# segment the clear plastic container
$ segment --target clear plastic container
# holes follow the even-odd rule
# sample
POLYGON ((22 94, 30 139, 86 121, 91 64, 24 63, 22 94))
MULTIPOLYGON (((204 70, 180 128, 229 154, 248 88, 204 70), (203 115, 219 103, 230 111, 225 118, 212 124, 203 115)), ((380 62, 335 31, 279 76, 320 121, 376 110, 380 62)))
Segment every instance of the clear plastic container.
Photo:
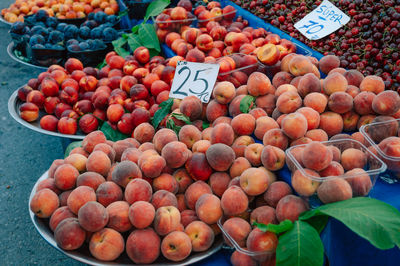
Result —
POLYGON ((400 119, 396 119, 394 120, 385 121, 381 122, 377 122, 365 125, 360 128, 360 131, 365 138, 367 142, 371 145, 371 149, 381 160, 387 164, 387 170, 380 176, 385 182, 392 183, 399 182, 400 178, 400 156, 395 156, 394 144, 400 145, 400 138, 399 136, 400 132, 399 128, 400 124, 400 119), (390 151, 386 150, 389 146, 390 151))
POLYGON ((262 66, 258 61, 255 55, 249 55, 240 53, 236 53, 230 55, 224 56, 217 59, 217 64, 220 63, 220 70, 218 77, 218 81, 229 81, 233 83, 237 87, 241 85, 246 85, 248 76, 253 72, 262 70, 262 66), (236 68, 232 69, 227 67, 225 67, 233 62, 236 68), (227 61, 221 64, 221 61, 227 61), (245 59, 250 57, 252 59, 245 59))
POLYGON ((223 227, 223 222, 224 224, 226 218, 222 217, 218 220, 217 224, 223 234, 225 243, 229 246, 232 247, 241 253, 249 256, 256 261, 260 263, 270 262, 274 262, 276 252, 274 251, 250 251, 242 247, 230 236, 228 232, 225 231, 223 227))
MULTIPOLYGON (((219 22, 224 19, 224 18, 229 16, 235 18, 236 18, 237 9, 236 11, 236 9, 232 11, 225 14, 221 14, 220 16, 216 16, 212 18, 203 20, 199 19, 197 20, 199 28, 200 27, 204 27, 206 26, 208 22, 213 21, 219 22)), ((221 10, 222 12, 222 7, 221 10)))
POLYGON ((178 20, 171 20, 169 17, 168 12, 171 8, 170 8, 168 9, 167 9, 162 13, 156 17, 152 17, 153 23, 155 24, 156 30, 160 29, 169 31, 170 32, 174 31, 175 32, 180 32, 180 29, 184 26, 189 26, 191 25, 196 26, 197 24, 197 19, 192 13, 188 12, 187 13, 188 17, 186 19, 178 20), (168 18, 165 21, 164 18, 168 18), (165 17, 166 14, 168 17, 165 17))
POLYGON ((336 140, 320 142, 327 146, 334 146, 338 148, 341 153, 348 148, 353 148, 362 151, 366 156, 366 163, 363 169, 365 172, 361 173, 347 174, 336 176, 319 177, 313 176, 306 172, 301 162, 296 159, 295 151, 294 150, 299 147, 304 147, 308 144, 304 144, 291 147, 286 150, 287 163, 291 171, 291 175, 292 181, 295 172, 300 170, 300 174, 306 179, 298 182, 296 186, 292 186, 295 192, 300 196, 307 200, 311 207, 316 207, 323 204, 342 200, 343 199, 347 199, 349 195, 353 197, 360 196, 367 196, 373 187, 378 176, 386 170, 386 164, 376 155, 369 149, 357 140, 349 139, 340 139, 336 140), (349 194, 349 188, 346 184, 337 182, 332 180, 340 178, 345 180, 349 183, 351 191, 349 194), (319 187, 325 182, 331 182, 331 186, 325 185, 323 190, 319 187), (311 182, 307 182, 308 178, 311 182))

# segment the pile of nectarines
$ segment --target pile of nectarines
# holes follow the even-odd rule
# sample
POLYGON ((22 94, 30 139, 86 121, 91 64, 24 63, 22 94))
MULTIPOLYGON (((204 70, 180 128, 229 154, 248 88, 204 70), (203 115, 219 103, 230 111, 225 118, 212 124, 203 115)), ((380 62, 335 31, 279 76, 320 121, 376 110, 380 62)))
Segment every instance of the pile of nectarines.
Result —
POLYGON ((2 9, 1 12, 2 17, 7 21, 13 23, 17 21, 24 22, 24 16, 35 14, 40 9, 46 10, 50 16, 54 16, 60 19, 65 19, 84 18, 90 13, 99 11, 103 11, 109 15, 117 14, 119 9, 118 4, 116 0, 81 0, 77 1, 71 0, 17 0, 7 8, 2 9))

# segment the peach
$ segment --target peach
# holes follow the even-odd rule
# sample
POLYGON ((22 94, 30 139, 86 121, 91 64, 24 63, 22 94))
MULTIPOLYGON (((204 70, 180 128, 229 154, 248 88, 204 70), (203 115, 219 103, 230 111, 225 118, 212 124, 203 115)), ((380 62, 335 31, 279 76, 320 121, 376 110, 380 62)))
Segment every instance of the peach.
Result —
POLYGON ((327 55, 323 57, 322 57, 319 62, 319 67, 322 72, 326 74, 328 74, 332 69, 337 68, 340 66, 340 58, 334 55, 327 55))
POLYGON ((235 87, 232 83, 227 81, 225 81, 217 83, 213 90, 213 96, 216 101, 221 104, 227 104, 232 101, 232 100, 236 95, 235 87))
POLYGON ((362 73, 355 69, 351 69, 343 73, 343 75, 347 80, 349 85, 355 86, 356 87, 360 87, 360 85, 364 77, 362 73))
MULTIPOLYGON (((243 112, 240 111, 240 104, 242 100, 246 95, 242 95, 244 94, 240 95, 237 95, 232 101, 229 105, 229 112, 230 116, 234 117, 235 116, 243 112)), ((252 108, 254 104, 252 104, 251 103, 250 108, 252 108)), ((227 114, 223 114, 221 116, 225 115, 227 114)), ((225 104, 224 106, 226 107, 225 104)))
POLYGON ((133 134, 135 139, 141 143, 150 142, 151 142, 155 133, 155 131, 154 127, 150 124, 146 122, 138 125, 134 130, 133 134))
POLYGON ((193 251, 198 252, 204 251, 210 248, 214 241, 214 237, 215 237, 214 233, 210 226, 209 226, 205 223, 201 221, 193 221, 185 227, 185 232, 189 237, 191 239, 192 247, 193 251))
POLYGON ((343 130, 346 131, 353 131, 356 129, 360 116, 356 113, 354 111, 350 111, 343 114, 342 113, 343 125, 343 130))
POLYGON ((199 140, 194 143, 192 147, 192 152, 198 152, 205 153, 210 146, 211 146, 211 142, 207 140, 199 140))
POLYGON ((94 131, 85 136, 85 137, 82 142, 82 147, 86 152, 91 153, 96 145, 100 143, 104 143, 106 142, 106 138, 103 132, 101 131, 94 131))
POLYGON ((270 79, 264 74, 260 72, 254 72, 250 74, 250 75, 247 82, 247 88, 250 95, 255 96, 260 96, 270 93, 274 94, 275 90, 271 83, 270 79))
POLYGON ((76 188, 72 191, 68 197, 67 202, 67 204, 69 208, 74 214, 78 214, 79 209, 85 204, 90 201, 96 201, 96 195, 94 189, 88 186, 83 185, 76 188))
POLYGON ((269 115, 271 115, 276 106, 276 100, 274 94, 271 93, 266 95, 260 96, 257 97, 255 102, 256 106, 263 109, 269 115))
POLYGON ((89 250, 92 255, 97 259, 103 261, 112 261, 118 258, 125 249, 125 245, 124 240, 121 234, 115 230, 109 228, 105 228, 93 234, 90 240, 89 245, 89 250))
POLYGON ((212 173, 213 172, 211 167, 207 161, 206 156, 206 155, 202 153, 197 152, 193 154, 192 154, 186 162, 185 164, 185 168, 192 179, 197 180, 208 180, 209 177, 212 173))
POLYGON ((136 148, 129 148, 125 149, 121 156, 121 162, 124 161, 129 161, 133 162, 137 164, 140 156, 142 155, 142 151, 136 148))
POLYGON ((293 222, 297 220, 300 214, 309 209, 308 204, 302 199, 301 198, 294 195, 287 195, 282 198, 281 198, 277 204, 276 209, 276 215, 279 222, 283 221, 287 219, 291 220, 293 222))
POLYGON ((216 196, 212 194, 204 194, 200 196, 196 202, 195 208, 196 214, 199 219, 207 224, 214 224, 218 222, 218 221, 221 217, 223 213, 221 208, 220 199, 216 196))
POLYGON ((298 55, 299 54, 293 53, 292 53, 282 58, 281 63, 281 70, 284 72, 288 72, 288 73, 290 72, 289 68, 289 64, 291 60, 292 59, 298 55))
POLYGON ((263 196, 264 199, 266 203, 270 206, 274 208, 276 207, 280 199, 288 195, 292 194, 292 190, 288 184, 282 181, 278 181, 271 183, 268 188, 265 192, 263 196))
POLYGON ((344 174, 344 170, 342 165, 338 162, 337 161, 333 161, 329 164, 330 165, 321 171, 319 173, 321 177, 336 176, 340 176, 344 174))
POLYGON ((301 170, 296 170, 292 176, 291 182, 294 189, 299 195, 304 196, 310 196, 314 194, 320 184, 321 183, 317 180, 320 176, 318 173, 312 170, 308 169, 304 169, 304 173, 303 174, 301 170))
POLYGON ((261 155, 261 161, 264 167, 269 170, 272 171, 276 171, 284 167, 285 161, 285 153, 282 149, 270 145, 266 145, 262 150, 261 155))
POLYGON ((36 192, 42 189, 47 188, 51 190, 57 194, 58 196, 61 192, 62 191, 58 189, 55 184, 54 178, 47 178, 39 182, 36 188, 36 192))
POLYGON ((366 91, 362 92, 360 92, 354 99, 354 108, 357 113, 361 115, 364 115, 373 114, 372 104, 376 96, 374 93, 366 91))
POLYGON ((221 207, 225 215, 237 215, 242 213, 247 210, 248 206, 248 200, 247 196, 241 188, 237 186, 233 185, 228 188, 224 193, 221 198, 221 207))
POLYGON ((372 121, 377 117, 374 115, 364 115, 360 117, 357 123, 357 129, 360 129, 361 126, 372 123, 372 121))
POLYGON ((37 217, 42 218, 49 218, 59 206, 60 204, 59 199, 56 193, 48 188, 44 188, 36 192, 30 202, 30 209, 37 217))
POLYGON ((158 258, 160 254, 160 245, 161 241, 159 236, 155 232, 152 228, 141 229, 132 231, 128 237, 126 243, 126 252, 128 256, 134 263, 139 264, 150 264, 158 258))
MULTIPOLYGON (((229 170, 230 176, 232 178, 239 176, 247 169, 251 167, 251 165, 249 161, 245 158, 243 157, 240 157, 236 158, 229 170)), ((211 182, 211 179, 210 180, 211 182)))
POLYGON ((283 131, 289 138, 293 139, 297 139, 304 136, 307 131, 308 126, 307 121, 307 120, 303 114, 299 113, 290 113, 292 114, 288 114, 285 118, 284 117, 281 123, 281 127, 283 131))
POLYGON ((105 207, 99 203, 95 201, 90 201, 86 203, 79 209, 78 214, 78 220, 83 229, 90 232, 95 232, 100 230, 106 226, 108 222, 109 218, 108 212, 107 211, 105 207))
POLYGON ((250 219, 250 224, 254 224, 254 222, 258 223, 262 223, 266 225, 271 223, 273 224, 277 224, 277 221, 275 209, 269 206, 260 206, 262 207, 258 207, 251 212, 250 219))
POLYGON ((137 201, 145 201, 149 202, 152 196, 153 192, 151 185, 146 181, 140 178, 135 178, 128 183, 125 190, 124 195, 125 200, 130 204, 132 204, 137 201))
POLYGON ((364 170, 360 168, 355 168, 345 173, 345 179, 350 185, 352 189, 353 195, 354 196, 367 196, 372 187, 372 184, 371 179, 368 173, 364 170))
POLYGON ((222 196, 222 195, 228 187, 229 183, 231 180, 230 176, 227 173, 223 172, 215 172, 210 176, 209 183, 212 190, 214 194, 220 197, 222 196))
POLYGON ((168 259, 169 260, 177 262, 177 261, 181 261, 188 257, 190 254, 192 250, 192 246, 190 237, 185 233, 184 232, 174 231, 176 232, 172 232, 165 237, 162 241, 161 246, 161 251, 164 257, 168 259))
POLYGON ((318 171, 322 170, 328 166, 332 160, 333 156, 332 152, 323 144, 319 142, 313 141, 305 146, 305 147, 302 151, 301 160, 304 166, 312 170, 318 171))
POLYGON ((339 177, 340 178, 336 178, 328 179, 323 182, 322 183, 317 190, 318 196, 321 201, 326 204, 326 203, 330 203, 348 199, 352 198, 352 189, 349 183, 344 179, 339 177))
POLYGON ((142 178, 142 174, 139 168, 134 162, 128 161, 124 161, 118 164, 117 164, 112 173, 112 181, 113 181, 117 184, 125 188, 132 179, 138 178, 142 178))
POLYGON ((357 87, 352 85, 348 85, 347 90, 346 88, 346 93, 350 94, 353 98, 353 99, 360 93, 360 89, 357 87))
POLYGON ((375 143, 379 143, 383 140, 389 137, 397 135, 399 127, 398 123, 393 117, 389 116, 378 116, 371 122, 375 123, 379 123, 386 122, 383 124, 377 124, 369 127, 365 129, 366 132, 375 143))
POLYGON ((252 166, 260 166, 261 164, 261 156, 262 150, 264 146, 262 144, 258 143, 252 143, 247 146, 244 151, 244 157, 250 162, 252 166))
POLYGON ((310 93, 315 92, 321 92, 321 84, 319 78, 317 77, 312 73, 308 73, 301 77, 297 86, 297 88, 299 95, 303 98, 310 93))
POLYGON ((236 250, 236 251, 233 252, 231 256, 230 261, 233 266, 247 265, 248 266, 256 266, 257 264, 257 262, 250 256, 236 250))
POLYGON ((353 148, 349 148, 345 150, 344 150, 341 155, 341 163, 344 169, 347 170, 351 170, 355 168, 364 168, 367 162, 367 157, 365 153, 362 150, 353 148))
POLYGON ((335 92, 345 92, 347 88, 348 84, 346 78, 342 75, 338 73, 334 73, 329 75, 323 80, 323 89, 325 93, 325 94, 330 95, 334 93, 335 92))
POLYGON ((219 117, 227 115, 228 111, 228 107, 226 105, 218 103, 216 100, 211 100, 208 104, 206 110, 206 114, 207 120, 211 123, 213 122, 219 117))
MULTIPOLYGON (((22 104, 19 109, 20 113, 20 117, 24 120, 28 122, 32 122, 38 119, 39 115, 39 110, 38 106, 33 103, 31 103, 27 102, 22 104)), ((57 126, 56 127, 57 129, 57 126)))
POLYGON ((259 48, 257 52, 257 57, 259 61, 266 65, 271 66, 275 64, 279 61, 280 57, 280 51, 276 45, 271 43, 268 43, 259 48))
POLYGON ((123 196, 122 190, 116 183, 109 181, 103 182, 105 183, 100 184, 96 191, 96 193, 97 201, 103 205, 105 207, 106 207, 113 202, 117 201, 122 200, 123 196))
POLYGON ((236 157, 243 157, 244 155, 245 149, 246 149, 248 145, 255 143, 254 139, 252 137, 248 136, 240 136, 233 142, 232 146, 231 146, 234 151, 236 155, 236 157))
POLYGON ((50 229, 54 232, 59 223, 68 218, 76 218, 76 215, 70 211, 70 210, 67 206, 63 206, 56 209, 52 214, 49 221, 49 225, 50 229))
POLYGON ((291 80, 293 79, 293 75, 285 71, 281 71, 283 72, 277 72, 279 73, 275 74, 272 80, 272 85, 276 88, 278 88, 282 85, 286 84, 290 84, 291 80))
POLYGON ((188 158, 189 154, 186 146, 185 143, 184 143, 177 141, 173 141, 164 146, 161 153, 162 156, 165 160, 167 165, 172 168, 178 168, 184 165, 188 158))
POLYGON ((66 218, 58 224, 54 233, 54 238, 56 242, 59 247, 65 250, 75 250, 81 247, 85 241, 86 237, 86 232, 80 225, 77 218, 66 218))
POLYGON ((180 130, 178 135, 179 137, 180 142, 186 144, 187 148, 191 149, 194 143, 197 141, 201 140, 201 132, 198 128, 193 125, 184 125, 180 130))
POLYGON ((186 189, 193 181, 190 177, 186 170, 184 168, 180 168, 173 173, 173 177, 175 178, 178 184, 178 193, 182 193, 187 190, 186 189))
POLYGON ((328 135, 328 136, 332 136, 341 133, 343 129, 343 119, 339 114, 332 112, 325 112, 320 115, 320 123, 319 128, 324 130, 328 135))
POLYGON ((173 206, 177 207, 178 206, 176 196, 172 193, 168 191, 164 190, 159 190, 154 193, 152 198, 151 199, 151 203, 154 207, 156 210, 161 207, 168 206, 173 206))
POLYGON ((326 141, 328 140, 328 136, 326 132, 324 130, 320 129, 313 129, 306 132, 305 137, 309 138, 314 141, 326 141))
POLYGON ((281 129, 277 128, 274 128, 269 130, 264 134, 263 139, 263 143, 265 146, 269 145, 277 147, 283 150, 284 150, 287 148, 288 144, 288 139, 281 129))
POLYGON ((309 107, 301 107, 303 108, 299 108, 296 112, 303 114, 307 121, 307 130, 310 130, 318 128, 320 121, 320 117, 319 113, 315 110, 309 107))
MULTIPOLYGON (((257 228, 254 228, 250 233, 247 239, 246 244, 247 248, 251 251, 255 252, 268 251, 273 252, 277 248, 278 242, 278 238, 275 233, 269 232, 264 232, 257 228)), ((265 260, 260 258, 256 257, 259 259, 263 260, 265 260)))
POLYGON ((352 110, 353 106, 353 97, 349 94, 345 92, 333 92, 329 97, 328 101, 328 105, 331 111, 341 114, 345 113, 352 110))
POLYGON ((298 145, 307 144, 313 141, 309 138, 305 137, 301 137, 301 138, 294 140, 293 139, 290 143, 290 147, 298 145))
POLYGON ((143 229, 150 226, 153 222, 155 215, 155 209, 153 205, 148 202, 144 201, 135 201, 129 208, 128 214, 129 220, 134 227, 138 229, 143 229))
POLYGON ((304 98, 304 106, 309 107, 315 110, 320 113, 323 113, 327 105, 328 101, 327 97, 324 94, 316 92, 313 92, 309 94, 304 98))
POLYGON ((67 190, 75 187, 77 178, 79 176, 79 172, 73 165, 69 164, 63 164, 59 166, 58 166, 54 173, 54 178, 56 187, 62 190, 67 190))
POLYGON ((311 73, 312 71, 313 65, 310 60, 306 57, 302 55, 296 55, 292 59, 288 59, 290 60, 289 64, 288 69, 292 75, 297 76, 302 76, 308 73, 311 73))
MULTIPOLYGON (((241 218, 235 217, 234 217, 227 220, 223 223, 223 228, 224 232, 234 239, 237 244, 242 247, 245 247, 247 237, 251 231, 251 227, 249 223, 245 220, 241 218)), ((226 239, 226 240, 230 246, 230 242, 226 239)))
POLYGON ((234 138, 234 132, 232 126, 228 124, 224 123, 221 123, 212 128, 211 133, 211 144, 221 143, 225 144, 229 146, 233 144, 234 138))
POLYGON ((235 159, 235 154, 232 148, 222 143, 212 144, 207 150, 206 153, 206 157, 208 162, 213 169, 217 171, 227 171, 232 164, 235 159))
POLYGON ((251 135, 253 132, 256 126, 256 121, 254 117, 252 115, 248 114, 239 114, 232 119, 231 125, 234 131, 237 135, 251 135))
POLYGON ((359 86, 361 92, 368 91, 368 92, 372 92, 376 94, 378 94, 384 91, 385 89, 385 85, 381 77, 380 77, 373 75, 369 75, 371 76, 366 76, 361 82, 359 86))
POLYGON ((398 93, 394 91, 383 91, 378 94, 373 100, 372 104, 372 108, 377 114, 386 115, 392 115, 399 111, 400 107, 400 97, 398 93))
POLYGON ((188 186, 187 190, 185 192, 185 198, 187 207, 193 210, 195 209, 195 205, 198 199, 204 194, 211 194, 212 192, 210 186, 206 183, 202 181, 196 181, 196 182, 188 186))
POLYGON ((174 193, 174 194, 178 192, 179 186, 179 185, 176 179, 171 175, 166 173, 162 173, 160 176, 154 179, 153 180, 152 184, 155 191, 161 190, 165 190, 174 193))
POLYGON ((129 205, 126 201, 116 201, 107 206, 106 208, 109 218, 107 225, 107 227, 111 228, 119 232, 125 232, 131 229, 132 225, 128 217, 129 205))
POLYGON ((166 165, 166 162, 164 158, 159 155, 153 150, 155 152, 149 152, 151 151, 150 149, 148 153, 146 150, 139 158, 138 164, 140 168, 140 169, 144 176, 148 177, 149 178, 154 178, 159 176, 166 165))
POLYGON ((255 108, 249 111, 249 114, 253 116, 256 120, 261 117, 268 116, 267 112, 263 109, 258 107, 256 108, 255 108))
POLYGON ((167 235, 171 232, 175 231, 178 227, 180 223, 180 215, 179 211, 176 207, 172 206, 165 206, 163 207, 159 207, 156 211, 154 221, 154 228, 157 233, 161 236, 167 235))
POLYGON ((241 187, 247 195, 254 196, 259 195, 265 192, 268 187, 268 177, 266 173, 262 170, 258 168, 249 168, 245 170, 244 170, 240 176, 240 185, 241 187))
POLYGON ((155 136, 154 134, 153 142, 155 147, 158 152, 161 152, 162 148, 168 143, 172 141, 177 141, 178 139, 178 138, 176 134, 173 130, 165 128, 162 129, 156 132, 155 136))

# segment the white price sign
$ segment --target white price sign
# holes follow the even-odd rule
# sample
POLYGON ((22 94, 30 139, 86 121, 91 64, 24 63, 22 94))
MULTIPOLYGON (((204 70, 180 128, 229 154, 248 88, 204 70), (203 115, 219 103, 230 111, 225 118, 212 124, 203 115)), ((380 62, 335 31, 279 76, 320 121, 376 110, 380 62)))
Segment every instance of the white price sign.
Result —
POLYGON ((202 102, 207 103, 209 100, 217 78, 219 71, 219 64, 209 64, 189 62, 182 61, 178 61, 173 81, 170 92, 169 97, 174 98, 182 99, 188 96, 194 95, 199 98, 202 102))
POLYGON ((350 18, 344 13, 330 2, 328 0, 324 0, 318 7, 302 19, 293 26, 298 30, 307 38, 311 40, 317 40, 322 38, 330 34, 343 26, 349 22, 350 18))

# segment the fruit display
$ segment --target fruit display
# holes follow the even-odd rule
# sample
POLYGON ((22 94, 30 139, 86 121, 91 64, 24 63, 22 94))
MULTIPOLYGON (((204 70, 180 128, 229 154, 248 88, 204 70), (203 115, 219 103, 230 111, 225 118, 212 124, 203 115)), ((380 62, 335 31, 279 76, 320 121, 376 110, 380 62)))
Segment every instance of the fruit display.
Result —
MULTIPOLYGON (((14 53, 18 53, 26 58, 33 63, 42 66, 49 66, 53 64, 62 64, 67 56, 65 52, 74 53, 73 56, 77 57, 76 52, 103 51, 102 58, 107 53, 107 49, 111 42, 119 37, 120 33, 115 28, 119 20, 117 16, 113 15, 108 15, 101 11, 89 14, 88 20, 83 23, 79 27, 72 24, 60 23, 56 18, 52 17, 44 10, 40 10, 35 14, 27 18, 25 22, 16 22, 11 26, 10 33, 15 45, 14 53)), ((99 63, 101 59, 97 58, 89 57, 85 54, 82 60, 87 64, 95 65, 99 63)))
POLYGON ((282 1, 254 0, 252 1, 233 1, 238 5, 248 10, 252 13, 304 43, 315 50, 325 54, 334 54, 340 57, 341 67, 349 69, 356 69, 366 75, 378 75, 384 80, 386 89, 397 90, 400 86, 400 59, 399 48, 400 40, 399 36, 400 26, 398 22, 400 17, 400 7, 398 1, 363 1, 333 0, 332 3, 351 18, 350 22, 335 32, 319 40, 310 40, 304 37, 293 25, 300 20, 317 7, 323 1, 282 1))
POLYGON ((384 177, 391 179, 399 179, 400 170, 399 163, 400 159, 400 155, 397 148, 400 142, 399 119, 395 119, 389 116, 385 116, 383 117, 374 119, 371 123, 364 126, 360 129, 361 132, 367 141, 367 145, 371 145, 369 149, 385 163, 386 163, 388 171, 384 173, 384 177))
POLYGON ((1 15, 5 21, 12 23, 19 21, 24 23, 24 17, 35 14, 40 10, 45 10, 51 17, 55 17, 59 19, 69 19, 84 18, 93 12, 103 11, 109 15, 114 15, 118 14, 119 7, 118 6, 117 0, 93 0, 89 1, 83 0, 76 1, 72 0, 17 0, 7 8, 1 9, 1 15))
POLYGON ((386 166, 372 151, 356 140, 343 138, 324 142, 318 142, 314 141, 307 144, 292 147, 286 151, 287 156, 287 163, 292 173, 291 184, 295 192, 299 195, 305 197, 316 197, 324 204, 349 199, 353 197, 363 196, 367 196, 372 188, 379 174, 385 171, 386 166))

